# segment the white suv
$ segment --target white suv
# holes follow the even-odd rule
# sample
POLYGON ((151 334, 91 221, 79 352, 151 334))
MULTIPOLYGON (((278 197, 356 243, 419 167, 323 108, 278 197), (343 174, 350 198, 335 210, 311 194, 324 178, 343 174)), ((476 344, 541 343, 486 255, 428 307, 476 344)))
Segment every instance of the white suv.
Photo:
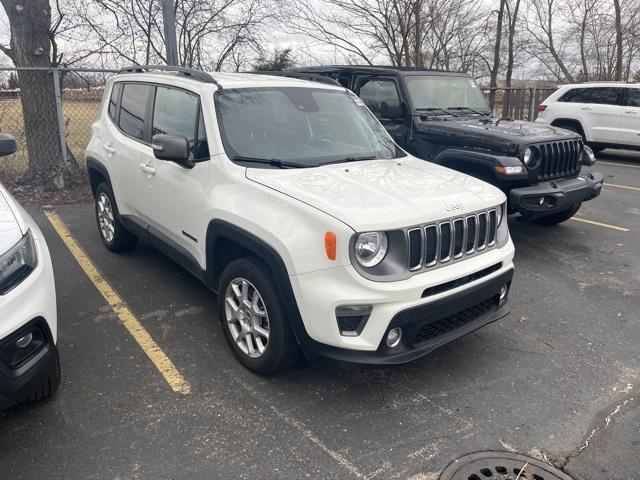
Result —
POLYGON ((108 249, 122 252, 142 237, 185 267, 218 294, 219 316, 230 347, 243 365, 263 375, 284 369, 295 360, 300 346, 305 354, 361 363, 391 364, 409 361, 509 313, 507 296, 513 273, 514 248, 507 228, 504 194, 490 185, 469 176, 414 158, 400 149, 358 97, 326 78, 324 84, 301 79, 250 74, 208 73, 179 68, 166 72, 151 72, 159 67, 137 67, 121 72, 108 82, 99 118, 93 126, 86 158, 101 239, 108 249))
POLYGON ((571 130, 580 133, 595 152, 608 148, 640 149, 640 84, 608 83, 602 82, 561 86, 539 106, 537 122, 549 124, 571 130))

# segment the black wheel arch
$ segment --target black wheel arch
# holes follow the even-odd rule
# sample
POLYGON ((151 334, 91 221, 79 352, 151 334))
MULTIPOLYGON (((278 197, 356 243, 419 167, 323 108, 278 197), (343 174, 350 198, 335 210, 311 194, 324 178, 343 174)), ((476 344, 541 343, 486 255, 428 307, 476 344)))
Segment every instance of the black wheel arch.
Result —
POLYGON ((577 129, 577 133, 579 133, 584 139, 585 137, 583 126, 579 120, 571 118, 558 118, 551 121, 551 125, 556 127, 561 128, 573 127, 577 129))
POLYGON ((245 229, 223 220, 215 219, 210 222, 207 229, 206 246, 207 269, 205 275, 205 283, 212 290, 219 293, 219 280, 223 270, 233 260, 246 256, 254 255, 263 261, 269 269, 273 276, 277 293, 281 297, 290 325, 299 344, 303 344, 308 337, 297 304, 286 265, 283 259, 273 247, 266 242, 245 229))
POLYGON ((96 189, 100 183, 105 182, 108 184, 109 188, 113 191, 110 177, 107 168, 99 161, 93 157, 89 156, 86 159, 86 167, 92 193, 95 196, 96 189))

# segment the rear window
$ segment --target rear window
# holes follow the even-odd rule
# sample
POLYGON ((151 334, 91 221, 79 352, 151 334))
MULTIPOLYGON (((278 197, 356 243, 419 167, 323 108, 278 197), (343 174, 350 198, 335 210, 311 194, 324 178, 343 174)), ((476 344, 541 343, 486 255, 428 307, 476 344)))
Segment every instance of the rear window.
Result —
POLYGON ((559 100, 561 102, 598 104, 619 105, 620 101, 620 95, 623 89, 610 87, 593 87, 591 88, 575 88, 565 93, 559 100))
POLYGON ((117 113, 118 101, 119 97, 122 87, 122 83, 115 83, 113 86, 110 97, 108 110, 109 116, 112 120, 117 121, 117 113))
POLYGON ((121 130, 128 135, 136 139, 142 140, 144 136, 145 126, 145 118, 148 94, 150 86, 141 84, 125 84, 123 88, 119 121, 119 125, 121 130))

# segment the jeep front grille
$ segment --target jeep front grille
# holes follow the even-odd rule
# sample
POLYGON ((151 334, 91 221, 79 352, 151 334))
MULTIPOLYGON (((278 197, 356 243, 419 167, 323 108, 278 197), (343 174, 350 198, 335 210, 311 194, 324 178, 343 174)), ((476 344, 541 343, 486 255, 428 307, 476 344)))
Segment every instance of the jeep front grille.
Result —
POLYGON ((538 174, 538 180, 548 180, 572 176, 578 173, 581 167, 581 158, 583 150, 583 144, 581 140, 568 140, 545 143, 531 146, 536 150, 536 154, 539 155, 538 174))
POLYGON ((419 227, 412 228, 407 230, 408 253, 407 260, 409 270, 414 272, 423 269, 427 269, 483 251, 495 246, 497 234, 497 212, 495 208, 487 211, 481 211, 469 215, 419 227))

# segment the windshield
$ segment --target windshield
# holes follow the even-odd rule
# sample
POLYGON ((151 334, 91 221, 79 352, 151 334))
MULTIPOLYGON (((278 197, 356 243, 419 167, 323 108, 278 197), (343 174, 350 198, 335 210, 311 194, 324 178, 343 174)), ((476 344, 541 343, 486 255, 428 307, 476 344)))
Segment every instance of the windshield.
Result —
POLYGON ((414 109, 429 109, 433 108, 446 109, 461 107, 465 107, 485 113, 489 113, 489 107, 483 94, 477 85, 472 79, 466 77, 434 76, 405 76, 404 81, 414 109))
POLYGON ((236 161, 250 161, 254 166, 261 163, 273 165, 295 167, 309 167, 344 161, 397 158, 405 155, 395 144, 386 131, 358 98, 344 90, 335 90, 293 87, 267 87, 268 88, 233 89, 218 91, 215 96, 216 110, 224 147, 228 156, 236 161))

